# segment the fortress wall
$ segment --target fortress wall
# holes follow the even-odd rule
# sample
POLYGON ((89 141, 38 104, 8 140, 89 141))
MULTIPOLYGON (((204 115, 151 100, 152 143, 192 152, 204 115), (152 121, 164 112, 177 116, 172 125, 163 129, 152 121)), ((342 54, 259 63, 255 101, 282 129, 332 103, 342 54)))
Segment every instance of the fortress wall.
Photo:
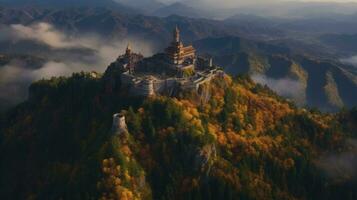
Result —
POLYGON ((181 88, 184 90, 188 90, 195 89, 196 88, 196 84, 195 86, 194 82, 190 81, 184 81, 180 82, 181 84, 181 88))
POLYGON ((164 80, 156 81, 154 85, 154 89, 156 92, 157 93, 164 93, 170 90, 177 85, 177 81, 174 79, 166 79, 164 80))
POLYGON ((124 73, 121 78, 124 83, 130 86, 130 93, 135 96, 151 96, 157 94, 164 94, 168 93, 174 89, 179 85, 184 90, 198 90, 201 85, 211 81, 214 78, 220 76, 224 76, 224 72, 220 70, 209 70, 211 71, 206 71, 202 73, 200 77, 195 80, 191 80, 187 78, 171 78, 162 80, 158 79, 145 79, 143 80, 139 78, 136 82, 135 79, 132 75, 124 73))
POLYGON ((155 90, 154 89, 154 81, 152 80, 144 80, 137 84, 133 85, 133 87, 131 89, 131 93, 138 96, 151 96, 156 94, 155 90))
POLYGON ((206 83, 212 81, 212 79, 218 77, 222 77, 224 76, 224 72, 220 70, 210 70, 208 75, 207 73, 205 78, 198 81, 195 81, 194 83, 196 90, 198 90, 200 86, 201 85, 206 83))
POLYGON ((165 81, 163 80, 157 80, 159 81, 155 81, 154 84, 154 89, 156 93, 160 93, 164 92, 166 88, 165 81))
POLYGON ((130 89, 130 93, 134 95, 135 96, 141 96, 146 97, 144 96, 149 96, 148 93, 149 93, 147 89, 143 86, 142 85, 138 86, 134 86, 130 89))
POLYGON ((133 82, 133 76, 127 73, 122 73, 121 76, 121 80, 122 84, 127 85, 131 85, 135 84, 133 82))

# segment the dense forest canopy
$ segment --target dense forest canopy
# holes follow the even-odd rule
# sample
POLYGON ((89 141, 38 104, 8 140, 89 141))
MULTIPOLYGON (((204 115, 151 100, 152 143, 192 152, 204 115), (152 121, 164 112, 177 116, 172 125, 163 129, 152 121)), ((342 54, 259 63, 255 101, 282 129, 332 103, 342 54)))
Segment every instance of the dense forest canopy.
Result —
MULTIPOLYGON (((357 199, 355 173, 346 171, 342 177, 334 174, 334 169, 344 170, 346 166, 333 161, 329 155, 340 156, 355 150, 357 110, 347 110, 334 114, 327 114, 314 110, 301 109, 285 99, 278 96, 268 88, 255 83, 247 76, 216 78, 212 83, 202 86, 199 92, 181 92, 175 97, 159 96, 148 98, 131 97, 125 90, 120 90, 120 83, 108 89, 106 76, 94 76, 89 73, 77 73, 68 78, 61 77, 38 81, 30 86, 30 99, 1 116, 0 135, 1 162, 0 167, 0 199, 7 199, 352 199, 357 199), (111 132, 112 114, 125 111, 128 132, 118 135, 111 132)), ((351 162, 357 159, 352 153, 351 162)))

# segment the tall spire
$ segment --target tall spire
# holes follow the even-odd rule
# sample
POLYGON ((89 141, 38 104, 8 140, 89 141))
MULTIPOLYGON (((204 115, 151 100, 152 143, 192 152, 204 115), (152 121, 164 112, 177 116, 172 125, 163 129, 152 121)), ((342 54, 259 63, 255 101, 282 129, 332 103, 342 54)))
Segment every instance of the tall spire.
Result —
POLYGON ((131 45, 129 41, 126 49, 126 55, 130 55, 132 51, 131 49, 131 45))
POLYGON ((174 30, 174 42, 180 42, 180 31, 177 25, 176 26, 174 30))

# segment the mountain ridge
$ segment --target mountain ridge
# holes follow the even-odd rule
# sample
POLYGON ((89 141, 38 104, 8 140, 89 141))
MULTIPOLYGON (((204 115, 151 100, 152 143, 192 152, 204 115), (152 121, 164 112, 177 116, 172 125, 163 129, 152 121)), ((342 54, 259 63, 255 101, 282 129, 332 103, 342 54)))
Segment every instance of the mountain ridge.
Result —
POLYGON ((262 74, 274 80, 287 79, 298 81, 301 86, 302 94, 297 96, 299 103, 304 105, 305 104, 312 107, 318 107, 321 109, 329 111, 335 111, 345 106, 352 108, 357 100, 357 96, 355 96, 349 91, 357 91, 357 75, 352 71, 348 71, 346 67, 341 68, 342 64, 329 61, 319 60, 301 55, 296 55, 287 48, 279 46, 262 43, 253 43, 250 41, 235 37, 225 37, 221 38, 207 38, 193 43, 201 53, 207 53, 213 56, 214 60, 218 65, 225 66, 225 72, 235 75, 240 73, 253 75, 258 74, 262 74), (306 96, 304 101, 301 95, 306 96))

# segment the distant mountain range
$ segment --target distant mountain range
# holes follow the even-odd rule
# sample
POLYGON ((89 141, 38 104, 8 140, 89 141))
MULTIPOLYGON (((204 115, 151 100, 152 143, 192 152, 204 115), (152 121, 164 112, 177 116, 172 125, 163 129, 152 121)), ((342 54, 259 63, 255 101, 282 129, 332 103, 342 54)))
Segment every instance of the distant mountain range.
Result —
POLYGON ((177 2, 172 4, 164 6, 152 12, 151 14, 155 16, 166 17, 172 15, 176 15, 194 18, 215 18, 216 14, 213 12, 208 11, 206 10, 193 7, 190 6, 183 3, 177 2))
POLYGON ((356 13, 348 14, 338 14, 332 13, 319 16, 315 16, 296 18, 270 17, 265 17, 257 15, 249 14, 237 14, 226 19, 225 18, 225 22, 235 24, 250 23, 254 26, 274 27, 275 28, 287 31, 301 32, 308 33, 318 33, 322 34, 327 33, 333 33, 337 34, 346 33, 357 33, 357 24, 356 20, 357 14, 357 8, 356 13))
POLYGON ((98 5, 114 5, 111 3, 116 3, 111 0, 60 0, 62 1, 56 0, 0 0, 0 3, 4 5, 11 6, 31 6, 29 5, 36 6, 52 6, 50 7, 59 6, 71 6, 69 5, 75 6, 80 5, 82 6, 86 4, 89 6, 98 5))
POLYGON ((352 52, 356 53, 353 55, 357 55, 357 34, 326 34, 321 36, 320 35, 320 40, 324 43, 331 46, 336 49, 340 51, 348 53, 352 52))
POLYGON ((266 83, 275 89, 279 90, 281 88, 274 88, 276 82, 283 80, 288 80, 295 81, 299 85, 297 90, 295 91, 297 95, 291 97, 300 104, 319 108, 326 111, 334 111, 344 106, 351 107, 356 105, 357 99, 357 93, 351 91, 357 91, 357 74, 350 71, 340 63, 335 63, 331 61, 321 61, 310 57, 293 54, 290 48, 251 41, 236 37, 224 37, 222 38, 209 38, 197 41, 193 44, 202 53, 207 53, 213 56, 216 63, 225 68, 225 71, 233 75, 241 74, 260 75, 264 75, 263 83, 266 83))
POLYGON ((160 8, 160 9, 154 11, 153 14, 158 16, 165 17, 172 15, 178 15, 182 16, 193 17, 197 18, 202 17, 201 12, 198 10, 194 8, 188 6, 184 4, 178 2, 171 4, 160 8))
POLYGON ((114 0, 114 1, 119 3, 136 9, 146 14, 149 14, 156 10, 160 9, 166 6, 166 4, 156 0, 114 0))
POLYGON ((223 23, 220 21, 205 19, 196 19, 173 15, 164 18, 139 15, 130 15, 104 8, 89 8, 55 9, 44 9, 31 7, 21 8, 0 8, 0 24, 21 24, 26 25, 38 22, 46 22, 52 24, 61 30, 65 30, 66 32, 79 33, 83 32, 100 34, 107 37, 124 37, 129 35, 151 40, 168 42, 171 37, 171 32, 174 26, 178 25, 182 31, 182 36, 185 41, 192 41, 206 37, 234 35, 243 35, 249 37, 279 37, 282 33, 273 29, 256 29, 247 25, 232 25, 223 23))
POLYGON ((119 2, 115 2, 112 0, 0 0, 0 3, 4 5, 11 6, 34 6, 47 7, 51 7, 55 8, 59 6, 60 7, 67 7, 86 6, 90 7, 92 6, 115 7, 120 6, 119 2))
MULTIPOLYGON (((295 40, 289 38, 290 30, 287 31, 269 24, 265 18, 251 16, 247 15, 237 18, 224 21, 183 17, 175 15, 164 17, 157 17, 122 13, 108 8, 68 8, 58 9, 31 7, 17 8, 0 7, 0 24, 7 26, 13 24, 22 24, 26 26, 40 22, 46 22, 52 24, 58 29, 72 35, 80 35, 84 33, 95 33, 108 38, 125 38, 129 37, 152 41, 157 51, 161 51, 171 39, 171 31, 177 24, 180 28, 183 40, 196 46, 200 53, 208 53, 213 55, 217 63, 224 67, 227 72, 234 75, 239 73, 260 74, 273 79, 282 79, 287 78, 292 79, 302 84, 305 89, 304 95, 299 99, 300 103, 329 110, 335 110, 342 106, 356 106, 356 96, 349 91, 356 91, 356 72, 351 67, 341 64, 336 56, 336 52, 344 52, 339 49, 345 49, 349 55, 353 53, 353 42, 346 43, 348 36, 338 35, 320 35, 306 40, 302 37, 295 40), (349 45, 350 47, 341 47, 337 45, 349 45)), ((1 45, 0 52, 9 54, 18 53, 44 57, 50 52, 58 54, 64 52, 51 50, 46 47, 29 41, 13 43, 6 41, 0 41, 1 45), (37 49, 31 52, 30 49, 37 49)), ((73 55, 91 54, 83 49, 73 50, 73 55)), ((66 50, 66 55, 71 51, 66 50)))

